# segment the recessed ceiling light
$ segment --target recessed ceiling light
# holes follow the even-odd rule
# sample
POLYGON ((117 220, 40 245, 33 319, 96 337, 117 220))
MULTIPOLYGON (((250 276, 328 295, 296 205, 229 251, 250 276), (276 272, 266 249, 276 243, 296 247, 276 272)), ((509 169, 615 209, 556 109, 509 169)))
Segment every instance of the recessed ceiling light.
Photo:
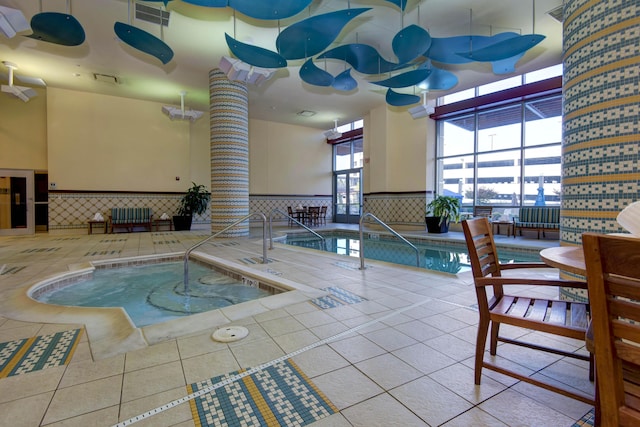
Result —
POLYGON ((313 116, 317 113, 316 112, 307 110, 302 110, 297 113, 298 116, 309 117, 313 116))

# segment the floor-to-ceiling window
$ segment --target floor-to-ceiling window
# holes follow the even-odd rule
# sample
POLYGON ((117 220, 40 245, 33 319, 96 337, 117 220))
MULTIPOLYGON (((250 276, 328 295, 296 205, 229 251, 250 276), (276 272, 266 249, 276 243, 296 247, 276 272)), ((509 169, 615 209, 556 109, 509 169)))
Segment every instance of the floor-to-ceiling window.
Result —
POLYGON ((334 216, 333 221, 339 223, 358 223, 360 218, 362 206, 362 184, 363 150, 362 120, 338 127, 338 131, 343 133, 342 137, 333 142, 334 161, 333 166, 333 180, 334 184, 333 195, 334 204, 333 208, 334 216))
MULTIPOLYGON (((509 78, 503 82, 493 83, 491 88, 483 87, 475 88, 473 100, 469 91, 451 99, 461 107, 459 112, 452 108, 438 120, 437 171, 437 194, 462 195, 463 207, 471 208, 476 205, 494 206, 494 212, 504 213, 524 205, 560 205, 562 119, 562 96, 559 88, 535 93, 528 93, 533 88, 546 87, 543 72, 509 78)), ((562 73, 560 68, 547 69, 547 73, 562 73)))

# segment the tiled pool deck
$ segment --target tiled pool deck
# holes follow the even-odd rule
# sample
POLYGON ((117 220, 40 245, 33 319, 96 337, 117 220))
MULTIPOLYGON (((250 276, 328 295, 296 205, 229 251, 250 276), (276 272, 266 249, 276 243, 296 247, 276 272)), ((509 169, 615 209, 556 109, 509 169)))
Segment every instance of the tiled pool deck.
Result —
MULTIPOLYGON (((0 379, 0 426, 110 426, 144 415, 136 425, 179 426, 215 425, 211 413, 229 414, 240 405, 249 425, 384 426, 506 426, 571 426, 592 408, 584 404, 489 371, 479 387, 473 384, 473 357, 476 328, 475 294, 470 273, 450 275, 366 260, 367 270, 361 271, 357 260, 277 244, 268 252, 269 264, 258 263, 262 256, 261 234, 252 229, 252 236, 229 244, 203 245, 198 251, 315 289, 328 298, 324 304, 305 300, 281 301, 271 307, 230 313, 231 324, 247 327, 249 335, 238 342, 222 343, 210 339, 217 326, 202 325, 200 332, 182 335, 132 351, 129 342, 114 343, 107 357, 101 357, 91 348, 92 334, 83 333, 69 363, 0 379), (189 394, 226 380, 230 384, 198 397, 189 394), (293 390, 304 390, 295 398, 287 393, 293 390), (154 415, 145 415, 155 408, 162 408, 154 415)), ((0 343, 50 335, 82 327, 80 320, 63 324, 43 322, 45 316, 55 319, 55 309, 32 317, 31 309, 21 310, 26 287, 88 261, 180 252, 207 236, 203 231, 95 235, 38 235, 21 237, 0 237, 0 343)), ((530 375, 545 376, 591 393, 587 364, 504 345, 498 352, 498 360, 530 375)), ((529 339, 584 352, 584 343, 531 332, 529 339)), ((557 245, 557 241, 498 236, 498 243, 541 247, 557 245)), ((537 294, 557 296, 557 290, 540 288, 537 294)), ((222 425, 246 425, 228 417, 222 425)), ((528 332, 502 327, 517 337, 528 332)), ((543 270, 548 277, 557 277, 557 270, 543 270)), ((449 233, 448 238, 462 239, 461 233, 449 233)))

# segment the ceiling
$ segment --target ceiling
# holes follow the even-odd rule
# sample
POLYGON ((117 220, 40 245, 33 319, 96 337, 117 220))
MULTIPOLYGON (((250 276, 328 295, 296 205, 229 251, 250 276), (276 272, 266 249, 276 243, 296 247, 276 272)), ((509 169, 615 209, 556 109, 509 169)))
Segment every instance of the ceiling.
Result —
MULTIPOLYGON (((562 24, 546 13, 561 6, 561 0, 408 0, 404 13, 389 0, 314 0, 308 8, 294 17, 279 21, 263 21, 247 17, 229 8, 208 8, 174 0, 165 7, 170 13, 169 25, 165 27, 135 19, 133 6, 126 0, 0 0, 0 5, 21 10, 28 22, 39 12, 71 13, 81 24, 87 37, 81 45, 69 47, 28 38, 29 30, 9 39, 0 34, 0 60, 16 63, 15 84, 26 85, 18 79, 25 76, 42 78, 48 86, 180 105, 180 91, 186 91, 185 106, 199 110, 208 110, 208 72, 219 65, 221 56, 231 56, 225 40, 225 32, 241 42, 253 44, 274 51, 276 38, 281 30, 305 17, 350 8, 369 7, 373 9, 357 17, 344 28, 331 47, 349 43, 364 43, 375 47, 386 60, 396 61, 391 45, 394 34, 408 25, 415 24, 427 29, 432 37, 450 37, 470 34, 489 35, 509 31, 525 34, 537 33, 546 36, 543 41, 528 51, 516 64, 516 75, 560 63, 562 56, 562 24), (174 52, 174 58, 164 65, 154 57, 132 48, 118 39, 113 30, 116 21, 130 24, 163 40, 174 52), (118 84, 95 79, 94 74, 116 76, 118 84)), ((352 70, 351 74, 358 82, 358 88, 347 92, 307 84, 299 78, 298 71, 304 60, 288 61, 288 67, 279 69, 273 78, 259 86, 249 85, 249 118, 327 129, 333 128, 335 118, 339 125, 362 117, 373 108, 385 103, 386 88, 369 83, 389 76, 367 76, 352 70), (315 111, 316 115, 305 117, 295 114, 303 110, 315 111)), ((459 82, 449 93, 508 77, 493 74, 489 63, 474 62, 460 65, 436 64, 458 75, 459 82)), ((349 67, 344 61, 318 60, 316 64, 335 75, 349 67)), ((157 8, 165 8, 163 2, 139 2, 157 8)), ((0 64, 1 82, 6 83, 7 69, 0 64)), ((426 97, 433 98, 443 95, 444 91, 432 91, 426 97)), ((419 89, 403 88, 404 93, 419 93, 419 89)), ((410 107, 388 107, 395 110, 404 110, 410 107)))

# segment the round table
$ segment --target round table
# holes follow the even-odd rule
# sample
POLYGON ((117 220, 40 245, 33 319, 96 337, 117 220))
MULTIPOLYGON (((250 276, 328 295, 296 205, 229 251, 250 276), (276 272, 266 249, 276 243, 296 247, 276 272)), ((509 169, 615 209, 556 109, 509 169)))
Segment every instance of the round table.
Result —
POLYGON ((552 267, 586 277, 586 268, 582 246, 561 246, 559 247, 552 247, 541 250, 540 256, 544 263, 552 267))

